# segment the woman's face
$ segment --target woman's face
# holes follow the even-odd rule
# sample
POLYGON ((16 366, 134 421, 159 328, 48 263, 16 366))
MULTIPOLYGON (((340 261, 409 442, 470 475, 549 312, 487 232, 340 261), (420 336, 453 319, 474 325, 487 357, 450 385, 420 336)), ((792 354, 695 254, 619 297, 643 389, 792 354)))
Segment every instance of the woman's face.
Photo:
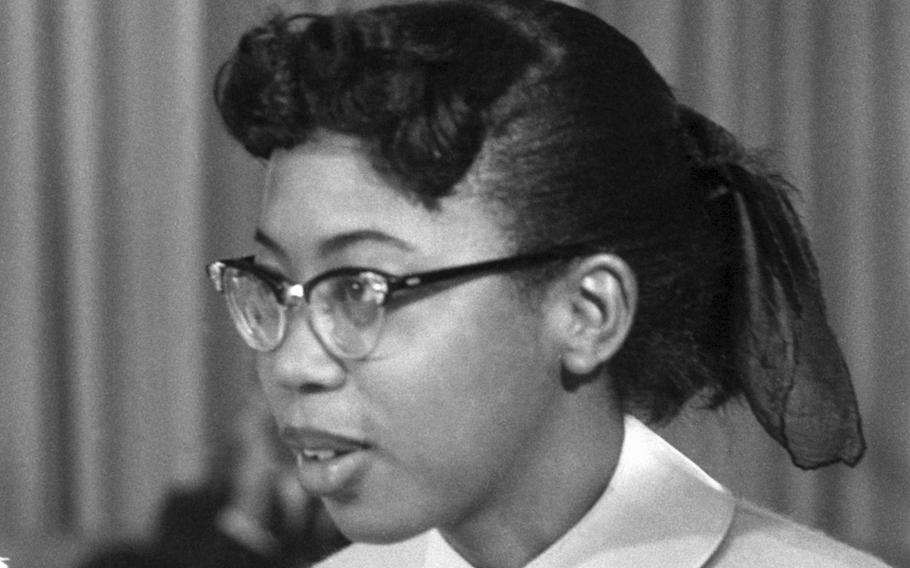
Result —
MULTIPOLYGON (((529 308, 507 276, 493 274, 442 286, 390 308, 376 349, 364 360, 342 360, 328 353, 307 323, 305 308, 292 312, 285 341, 274 351, 259 355, 258 369, 269 403, 288 442, 300 454, 298 476, 305 489, 322 497, 338 526, 353 540, 396 541, 433 527, 456 530, 503 513, 533 492, 534 470, 547 462, 544 434, 558 391, 558 356, 547 341, 539 310, 529 308)), ((373 267, 396 275, 424 271, 510 255, 510 247, 490 212, 468 189, 443 200, 440 210, 431 212, 407 200, 374 174, 353 139, 327 133, 317 142, 275 154, 269 165, 255 260, 300 283, 330 269, 346 266, 373 267)))

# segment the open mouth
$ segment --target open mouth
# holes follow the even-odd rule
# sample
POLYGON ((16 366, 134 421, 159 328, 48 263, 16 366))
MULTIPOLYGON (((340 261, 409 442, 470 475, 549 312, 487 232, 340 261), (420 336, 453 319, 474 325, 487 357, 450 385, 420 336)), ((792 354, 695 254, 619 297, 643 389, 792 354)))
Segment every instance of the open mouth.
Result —
POLYGON ((323 497, 340 494, 352 489, 367 470, 372 460, 371 446, 353 438, 341 437, 320 432, 312 432, 308 435, 290 439, 295 443, 292 447, 296 455, 298 479, 305 490, 323 497))
POLYGON ((339 450, 325 448, 327 449, 301 449, 301 455, 305 461, 322 462, 338 458, 353 452, 355 450, 339 450))

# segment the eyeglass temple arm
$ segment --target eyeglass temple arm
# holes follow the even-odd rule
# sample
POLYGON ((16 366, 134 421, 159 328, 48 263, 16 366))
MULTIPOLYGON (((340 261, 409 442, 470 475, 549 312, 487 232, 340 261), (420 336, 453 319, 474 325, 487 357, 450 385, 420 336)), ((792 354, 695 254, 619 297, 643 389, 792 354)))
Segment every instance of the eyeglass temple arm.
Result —
POLYGON ((398 289, 411 288, 422 286, 458 278, 481 274, 485 272, 518 270, 546 262, 570 258, 592 250, 590 244, 577 244, 560 247, 541 252, 502 259, 497 259, 478 263, 403 276, 390 283, 390 292, 398 289))

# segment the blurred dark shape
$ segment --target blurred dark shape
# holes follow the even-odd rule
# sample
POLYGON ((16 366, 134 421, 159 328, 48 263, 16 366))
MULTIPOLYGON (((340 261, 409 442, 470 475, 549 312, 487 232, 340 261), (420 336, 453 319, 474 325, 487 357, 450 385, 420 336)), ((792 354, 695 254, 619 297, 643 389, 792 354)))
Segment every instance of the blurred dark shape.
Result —
POLYGON ((124 544, 104 549, 85 559, 75 568, 156 568, 162 566, 173 568, 301 568, 312 564, 347 545, 348 541, 336 528, 319 499, 307 494, 297 482, 293 457, 278 437, 274 421, 262 399, 255 395, 248 400, 230 431, 228 452, 204 482, 193 486, 175 487, 166 494, 155 523, 155 532, 150 542, 139 544, 124 544))
POLYGON ((186 568, 186 567, 153 548, 146 545, 134 544, 122 544, 113 546, 92 554, 77 564, 75 568, 186 568))
POLYGON ((287 501, 276 492, 271 493, 267 500, 265 521, 261 526, 248 523, 249 518, 236 515, 230 486, 209 485, 202 487, 174 491, 168 496, 159 518, 155 546, 178 566, 184 568, 265 568, 300 567, 313 563, 346 545, 347 541, 335 528, 318 499, 306 496, 304 500, 293 503, 297 507, 289 511, 287 501))

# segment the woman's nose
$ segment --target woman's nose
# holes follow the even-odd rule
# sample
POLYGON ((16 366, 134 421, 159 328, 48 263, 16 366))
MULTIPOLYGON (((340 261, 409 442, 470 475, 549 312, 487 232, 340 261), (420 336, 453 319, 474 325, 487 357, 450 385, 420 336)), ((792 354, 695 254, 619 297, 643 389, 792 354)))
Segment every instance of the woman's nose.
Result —
POLYGON ((273 352, 260 354, 258 367, 261 380, 269 382, 284 389, 299 392, 315 392, 340 388, 345 382, 345 369, 341 361, 330 354, 307 320, 302 310, 297 313, 290 314, 287 331, 283 341, 273 352))

